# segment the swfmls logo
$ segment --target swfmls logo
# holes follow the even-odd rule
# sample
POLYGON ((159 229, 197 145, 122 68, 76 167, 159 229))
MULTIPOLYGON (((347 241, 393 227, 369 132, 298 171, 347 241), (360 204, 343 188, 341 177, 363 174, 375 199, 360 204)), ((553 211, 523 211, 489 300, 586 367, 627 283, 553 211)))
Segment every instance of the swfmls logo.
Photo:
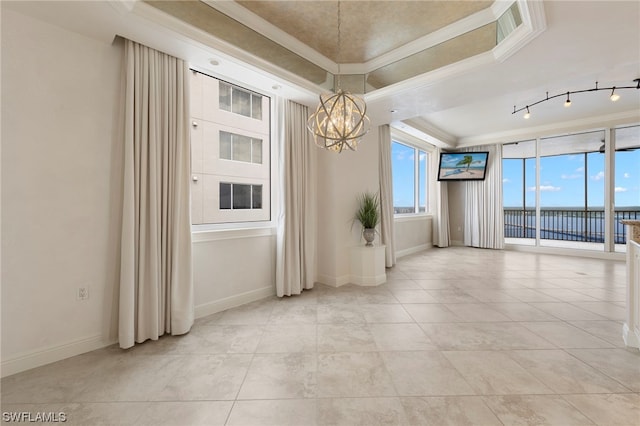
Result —
POLYGON ((38 412, 34 413, 28 412, 3 412, 2 415, 3 422, 10 423, 62 423, 67 421, 67 415, 63 412, 38 412))

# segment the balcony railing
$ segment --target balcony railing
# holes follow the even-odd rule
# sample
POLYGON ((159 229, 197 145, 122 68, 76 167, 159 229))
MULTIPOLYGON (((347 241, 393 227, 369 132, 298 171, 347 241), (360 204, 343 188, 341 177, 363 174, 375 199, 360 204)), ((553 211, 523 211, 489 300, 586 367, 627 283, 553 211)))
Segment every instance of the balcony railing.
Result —
MULTIPOLYGON (((540 239, 603 243, 605 230, 605 213, 603 209, 592 209, 568 208, 556 209, 540 208, 540 239)), ((504 238, 536 238, 536 209, 526 209, 504 208, 504 238)), ((640 208, 633 208, 629 209, 616 209, 614 213, 614 244, 626 244, 626 228, 620 221, 624 219, 640 219, 640 208)))

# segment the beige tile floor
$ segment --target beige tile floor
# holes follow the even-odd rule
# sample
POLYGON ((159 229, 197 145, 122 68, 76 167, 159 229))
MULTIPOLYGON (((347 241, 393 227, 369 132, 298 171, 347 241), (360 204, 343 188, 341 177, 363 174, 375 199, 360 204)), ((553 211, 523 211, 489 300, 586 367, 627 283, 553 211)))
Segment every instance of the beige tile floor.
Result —
POLYGON ((621 335, 625 295, 625 266, 623 262, 465 248, 434 249, 400 259, 396 267, 388 271, 388 283, 375 287, 344 286, 337 289, 320 285, 300 296, 282 299, 270 298, 200 319, 188 335, 147 342, 125 352, 113 346, 2 379, 2 411, 66 412, 67 424, 108 425, 395 425, 640 425, 640 351, 624 348, 621 335))

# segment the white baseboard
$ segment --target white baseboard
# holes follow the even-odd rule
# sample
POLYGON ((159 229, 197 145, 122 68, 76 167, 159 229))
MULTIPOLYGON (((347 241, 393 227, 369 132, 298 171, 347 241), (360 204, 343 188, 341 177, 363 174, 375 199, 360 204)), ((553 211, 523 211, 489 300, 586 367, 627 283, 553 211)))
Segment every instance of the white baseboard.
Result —
POLYGON ((3 360, 1 364, 1 376, 4 377, 41 366, 112 345, 118 342, 106 339, 101 335, 96 335, 84 338, 59 345, 52 346, 16 356, 7 360, 3 360))
POLYGON ((568 256, 612 260, 617 260, 624 261, 626 258, 626 253, 614 252, 607 252, 591 250, 578 249, 551 247, 530 246, 513 244, 505 244, 505 250, 517 251, 533 253, 548 254, 552 254, 568 256))
POLYGON ((386 282, 386 273, 372 276, 356 276, 358 275, 351 276, 350 282, 357 285, 362 286, 376 286, 382 284, 386 282))
MULTIPOLYGON (((48 364, 115 344, 118 340, 109 340, 100 335, 95 335, 62 344, 39 349, 28 353, 21 354, 6 360, 2 360, 0 367, 1 377, 5 377, 48 364)), ((269 286, 201 305, 195 307, 195 317, 199 318, 247 303, 275 295, 275 289, 269 286)))
POLYGON ((319 274, 317 282, 323 284, 333 287, 339 287, 350 283, 351 279, 350 275, 346 275, 335 277, 319 274))
POLYGON ((409 249, 400 250, 396 252, 396 258, 399 258, 426 250, 431 248, 434 246, 431 244, 424 244, 415 247, 407 248, 409 249))
POLYGON ((199 305, 195 307, 195 318, 200 318, 248 303, 276 295, 275 288, 271 286, 261 288, 236 295, 199 305))

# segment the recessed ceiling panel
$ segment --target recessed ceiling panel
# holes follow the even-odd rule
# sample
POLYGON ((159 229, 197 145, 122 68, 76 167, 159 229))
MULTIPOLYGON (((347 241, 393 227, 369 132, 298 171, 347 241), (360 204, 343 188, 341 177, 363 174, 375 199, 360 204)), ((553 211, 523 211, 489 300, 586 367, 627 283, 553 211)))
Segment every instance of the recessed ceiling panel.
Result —
POLYGON ((489 24, 415 54, 369 73, 367 80, 368 87, 374 89, 382 88, 454 63, 491 50, 496 46, 496 22, 489 24))
POLYGON ((276 64, 280 67, 292 73, 300 76, 316 84, 321 85, 332 79, 326 70, 299 56, 280 45, 202 2, 187 0, 185 1, 145 1, 150 5, 164 12, 235 46, 241 47, 245 51, 265 60, 276 64))
POLYGON ((337 63, 364 63, 482 10, 491 7, 492 1, 340 1, 341 39, 340 47, 337 42, 338 2, 334 1, 237 1, 244 7, 312 48, 337 63))

